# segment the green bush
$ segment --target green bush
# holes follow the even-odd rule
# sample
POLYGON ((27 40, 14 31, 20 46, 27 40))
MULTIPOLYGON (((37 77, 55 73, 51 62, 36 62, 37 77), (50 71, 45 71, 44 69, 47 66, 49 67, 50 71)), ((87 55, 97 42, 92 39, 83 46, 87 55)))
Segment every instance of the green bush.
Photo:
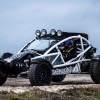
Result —
POLYGON ((35 90, 23 93, 18 94, 11 92, 10 93, 6 92, 5 91, 0 93, 0 100, 100 100, 100 88, 89 88, 85 89, 81 88, 79 89, 75 88, 73 89, 69 89, 65 90, 67 89, 62 90, 57 93, 41 91, 42 90, 35 90))

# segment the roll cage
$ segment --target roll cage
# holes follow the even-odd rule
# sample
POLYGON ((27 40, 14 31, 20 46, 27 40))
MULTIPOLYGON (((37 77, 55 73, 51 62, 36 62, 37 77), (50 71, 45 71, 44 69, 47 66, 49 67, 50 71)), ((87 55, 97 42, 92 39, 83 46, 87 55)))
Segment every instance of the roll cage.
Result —
POLYGON ((35 58, 36 59, 42 58, 47 60, 52 64, 53 68, 58 68, 66 66, 70 66, 78 64, 76 65, 80 66, 80 63, 87 61, 91 61, 91 59, 84 58, 86 57, 84 56, 86 52, 88 52, 92 47, 92 46, 88 40, 80 35, 77 36, 72 36, 64 39, 60 41, 54 45, 43 54, 39 56, 32 58, 31 57, 31 62, 34 62, 35 58), (76 47, 75 54, 76 52, 75 56, 68 60, 67 61, 65 60, 63 55, 59 48, 60 44, 61 45, 66 41, 68 40, 70 40, 74 41, 76 47))

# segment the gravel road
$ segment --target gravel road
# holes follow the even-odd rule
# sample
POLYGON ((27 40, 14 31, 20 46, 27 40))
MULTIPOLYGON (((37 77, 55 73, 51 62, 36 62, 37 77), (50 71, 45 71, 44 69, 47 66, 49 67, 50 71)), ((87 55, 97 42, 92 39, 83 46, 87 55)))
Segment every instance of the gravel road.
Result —
POLYGON ((96 87, 100 87, 100 85, 98 85, 94 84, 89 75, 87 74, 69 74, 71 75, 67 75, 63 82, 57 83, 51 83, 51 85, 47 86, 33 86, 32 88, 28 79, 18 78, 8 78, 6 82, 3 86, 0 87, 0 91, 5 91, 9 92, 12 91, 16 93, 21 93, 32 90, 39 89, 45 91, 54 92, 58 92, 63 89, 63 90, 65 89, 80 88, 96 87))

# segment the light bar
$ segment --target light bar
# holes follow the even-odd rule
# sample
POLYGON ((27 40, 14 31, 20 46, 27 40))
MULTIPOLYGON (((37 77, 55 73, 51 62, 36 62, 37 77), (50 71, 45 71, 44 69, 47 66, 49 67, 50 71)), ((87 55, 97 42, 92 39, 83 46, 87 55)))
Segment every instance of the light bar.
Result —
POLYGON ((56 30, 54 29, 52 29, 50 33, 52 36, 56 35, 56 30))
POLYGON ((62 31, 60 30, 57 31, 57 36, 61 36, 62 35, 62 31))
POLYGON ((42 29, 41 32, 41 36, 46 36, 47 32, 45 29, 42 29))
POLYGON ((41 34, 40 30, 36 30, 35 35, 36 33, 36 35, 38 38, 41 34))

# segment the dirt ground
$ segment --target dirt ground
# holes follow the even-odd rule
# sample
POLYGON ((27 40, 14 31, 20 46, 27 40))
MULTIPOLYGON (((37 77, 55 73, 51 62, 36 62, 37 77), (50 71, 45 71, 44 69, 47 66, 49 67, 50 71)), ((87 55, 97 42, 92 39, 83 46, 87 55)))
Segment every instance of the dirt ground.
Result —
POLYGON ((65 89, 80 88, 96 87, 97 87, 99 86, 100 88, 100 85, 98 85, 94 84, 94 83, 91 79, 91 77, 87 74, 70 74, 72 75, 67 75, 63 82, 57 83, 51 83, 51 85, 47 86, 33 86, 33 87, 31 86, 29 81, 28 79, 18 78, 8 78, 6 82, 3 86, 0 87, 0 91, 6 91, 8 92, 13 91, 15 93, 21 93, 32 90, 39 89, 45 91, 54 92, 58 92, 63 89, 63 90, 65 89))

